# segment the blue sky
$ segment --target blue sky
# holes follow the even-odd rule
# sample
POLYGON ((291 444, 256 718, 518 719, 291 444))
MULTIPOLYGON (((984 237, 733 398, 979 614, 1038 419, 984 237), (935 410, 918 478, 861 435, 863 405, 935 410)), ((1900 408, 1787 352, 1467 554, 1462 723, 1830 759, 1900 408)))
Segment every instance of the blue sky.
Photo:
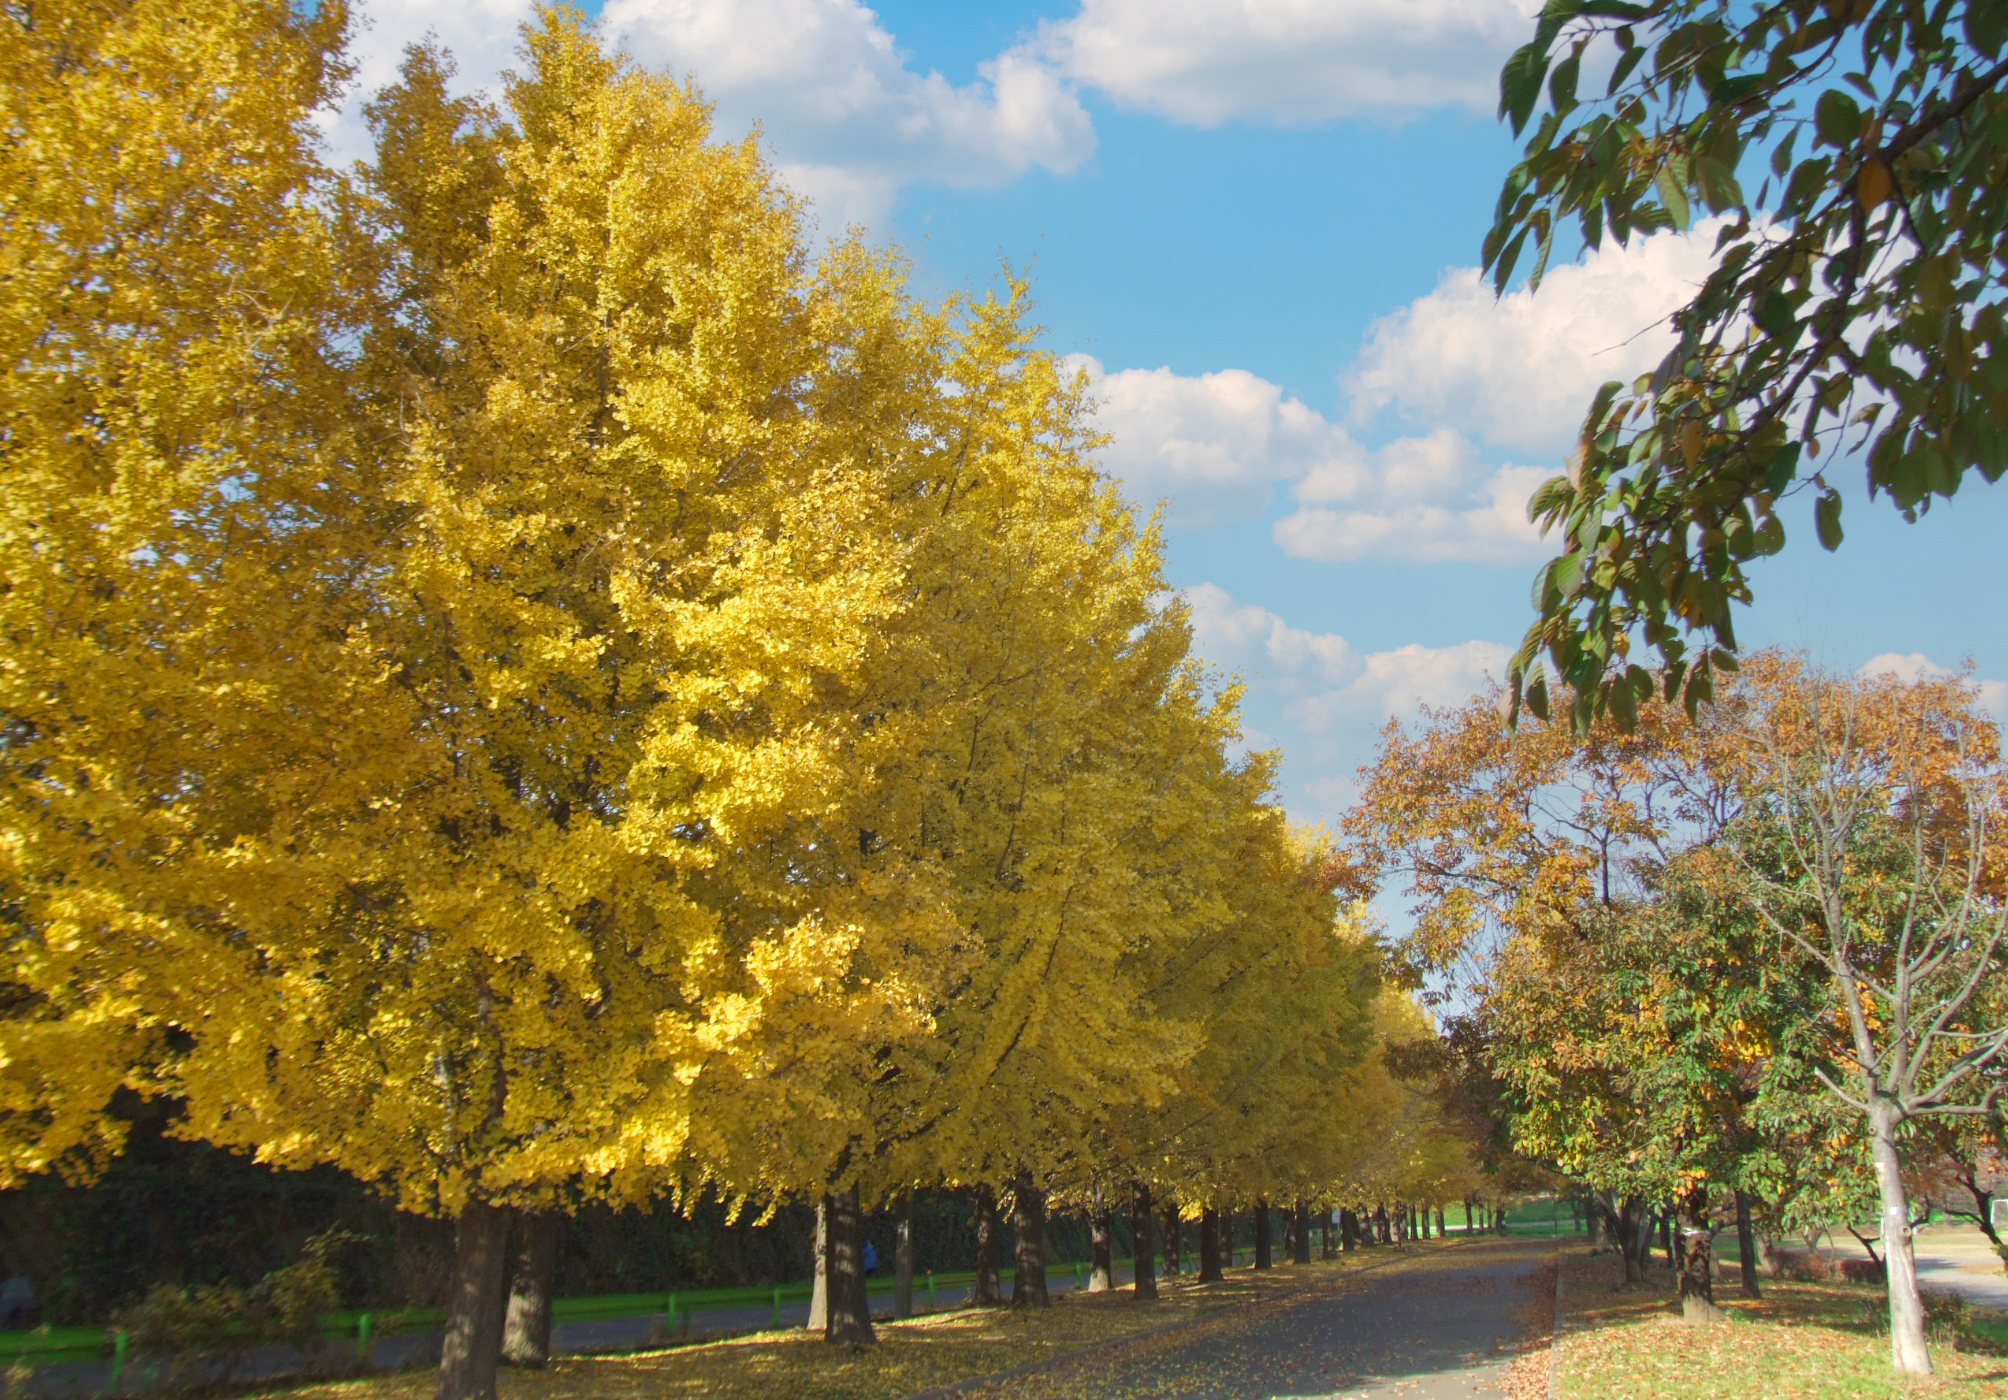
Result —
MULTIPOLYGON (((1139 503, 1168 502, 1170 582, 1187 592, 1202 654, 1247 681, 1250 741, 1285 749, 1282 798, 1296 816, 1329 820, 1341 811, 1385 721, 1458 700, 1494 674, 1529 622, 1528 584, 1547 551, 1523 520, 1526 491, 1559 467, 1593 387, 1658 360, 1656 323, 1706 271, 1706 243, 1666 234, 1555 269, 1539 292, 1494 300, 1475 275, 1479 245, 1514 145, 1492 117, 1498 63, 1529 31, 1537 0, 1053 0, 1053 4, 827 0, 605 0, 603 21, 642 61, 692 75, 716 103, 722 136, 759 124, 777 166, 832 230, 854 223, 911 254, 922 290, 936 293, 989 280, 1001 259, 1030 266, 1051 345, 1095 373, 1112 469, 1139 503)), ((1786 553, 1758 570, 1758 604, 1738 622, 1743 642, 1803 648, 1834 668, 1956 666, 1969 655, 1998 710, 2008 690, 2008 629, 1997 606, 2008 489, 1974 483, 1915 527, 1866 497, 1858 470, 1846 469, 1848 541, 1835 556, 1818 550, 1807 521, 1786 553)), ((464 87, 484 86, 507 61, 529 0, 376 0, 358 47, 363 86, 385 80, 403 44, 431 29, 457 54, 464 87)), ((359 154, 353 109, 330 128, 338 152, 359 154)))

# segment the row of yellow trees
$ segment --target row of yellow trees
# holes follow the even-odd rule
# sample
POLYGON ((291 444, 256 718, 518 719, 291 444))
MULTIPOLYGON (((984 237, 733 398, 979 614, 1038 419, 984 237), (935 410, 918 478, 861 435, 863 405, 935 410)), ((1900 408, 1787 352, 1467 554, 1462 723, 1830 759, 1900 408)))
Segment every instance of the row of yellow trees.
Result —
POLYGON ((929 307, 907 292, 899 259, 846 240, 813 257, 802 214, 749 144, 714 145, 696 92, 613 57, 579 14, 550 8, 532 24, 502 112, 449 94, 447 58, 421 49, 368 108, 377 158, 343 176, 318 164, 315 123, 345 81, 343 8, 272 0, 54 0, 1 15, 4 389, 0 389, 0 897, 8 948, 0 1085, 7 1178, 100 1162, 120 1145, 120 1092, 176 1096, 185 1133, 291 1168, 331 1162, 459 1225, 459 1262, 441 1388, 448 1398, 491 1393, 511 1213, 705 1190, 754 1202, 829 1197, 832 1337, 866 1338, 858 1211, 916 1186, 1013 1183, 1018 1198, 1153 1187, 1184 1200, 1455 1198, 1464 1159, 1428 1088, 1398 1081, 1378 1049, 1430 1029, 1378 976, 1374 940, 1334 895, 1330 853, 1269 804, 1270 759, 1236 758, 1235 694, 1209 687, 1159 572, 1159 542, 1093 468, 1084 387, 1035 344, 1022 289, 929 307))

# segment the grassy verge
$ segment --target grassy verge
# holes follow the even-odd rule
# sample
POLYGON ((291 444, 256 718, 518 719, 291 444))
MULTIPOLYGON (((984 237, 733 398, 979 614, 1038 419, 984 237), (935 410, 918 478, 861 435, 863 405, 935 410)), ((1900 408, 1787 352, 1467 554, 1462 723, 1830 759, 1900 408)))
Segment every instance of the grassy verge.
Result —
POLYGON ((1762 1281, 1762 1298, 1746 1299, 1734 1277, 1717 1284, 1717 1298, 1729 1317, 1719 1326, 1689 1327, 1680 1323, 1671 1272, 1656 1264, 1648 1284, 1622 1288, 1622 1266, 1613 1254, 1591 1257, 1580 1247, 1565 1251, 1561 1393, 1565 1400, 1701 1400, 1720 1396, 1724 1400, 1848 1400, 1929 1394, 1949 1400, 2008 1394, 2008 1342, 2002 1316, 1933 1302, 1931 1336, 1936 1379, 1907 1383, 1890 1371, 1886 1304, 1879 1286, 1762 1281))
MULTIPOLYGON (((1268 1270, 1232 1269, 1219 1284, 1170 1283, 1157 1304, 1134 1302, 1127 1289, 1109 1294, 1062 1293, 1041 1313, 1021 1313, 1008 1309, 965 1310, 878 1325, 879 1345, 856 1350, 833 1348, 798 1328, 620 1356, 562 1357, 544 1372, 504 1371, 498 1400, 766 1400, 800 1396, 824 1400, 887 1400, 1116 1343, 1168 1325, 1205 1318, 1336 1281, 1360 1267, 1384 1261, 1396 1251, 1364 1250, 1342 1261, 1268 1270)), ((287 1388, 284 1400, 428 1400, 434 1375, 427 1370, 287 1388)))

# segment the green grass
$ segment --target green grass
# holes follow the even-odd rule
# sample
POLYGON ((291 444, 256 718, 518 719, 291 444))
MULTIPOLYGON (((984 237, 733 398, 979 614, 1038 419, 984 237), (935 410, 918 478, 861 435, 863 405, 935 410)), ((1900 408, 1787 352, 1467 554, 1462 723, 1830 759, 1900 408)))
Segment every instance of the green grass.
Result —
POLYGON ((1860 1400, 1928 1394, 1948 1400, 2008 1395, 2008 1317, 1941 1303, 1932 1304, 1932 1354, 1939 1375, 1929 1382, 1906 1382, 1891 1370, 1884 1292, 1870 1285, 1797 1283, 1764 1278, 1761 1299, 1745 1298, 1734 1276, 1716 1286, 1727 1320, 1714 1326, 1690 1327, 1680 1321, 1670 1272, 1656 1264, 1646 1284, 1623 1287, 1620 1261, 1609 1253, 1591 1257, 1585 1247, 1565 1250, 1561 1390, 1562 1400, 1754 1400, 1860 1400))

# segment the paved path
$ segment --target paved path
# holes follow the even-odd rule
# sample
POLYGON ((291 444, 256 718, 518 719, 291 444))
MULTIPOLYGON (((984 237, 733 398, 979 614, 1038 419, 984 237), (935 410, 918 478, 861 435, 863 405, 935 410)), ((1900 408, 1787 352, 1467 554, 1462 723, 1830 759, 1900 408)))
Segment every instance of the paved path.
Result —
POLYGON ((1498 1240, 1438 1247, 1324 1288, 1156 1338, 1145 1338, 1092 1356, 972 1391, 983 1400, 1009 1395, 1014 1400, 1212 1400, 1462 1400, 1507 1396, 1506 1373, 1525 1332, 1522 1312, 1538 1311, 1544 1325, 1552 1294, 1549 1241, 1498 1240))
POLYGON ((1969 1224, 1948 1222, 1922 1228, 1914 1235, 1913 1248, 1921 1287, 1959 1293, 1973 1303, 1985 1307, 2008 1310, 2008 1273, 1979 1228, 1969 1224))

